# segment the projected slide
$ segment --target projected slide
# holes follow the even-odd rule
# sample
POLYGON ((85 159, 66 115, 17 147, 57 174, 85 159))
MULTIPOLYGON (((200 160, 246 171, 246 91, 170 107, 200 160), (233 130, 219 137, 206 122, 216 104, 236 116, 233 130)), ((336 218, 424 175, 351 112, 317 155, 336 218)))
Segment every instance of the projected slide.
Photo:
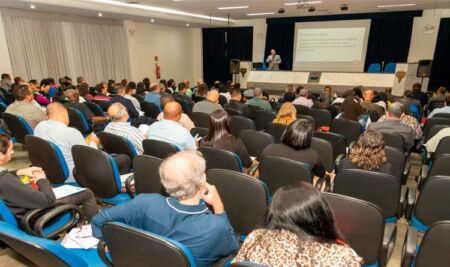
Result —
POLYGON ((293 70, 311 71, 362 72, 364 67, 370 21, 366 20, 358 20, 356 21, 343 21, 325 22, 303 23, 297 23, 295 31, 294 62, 293 70))

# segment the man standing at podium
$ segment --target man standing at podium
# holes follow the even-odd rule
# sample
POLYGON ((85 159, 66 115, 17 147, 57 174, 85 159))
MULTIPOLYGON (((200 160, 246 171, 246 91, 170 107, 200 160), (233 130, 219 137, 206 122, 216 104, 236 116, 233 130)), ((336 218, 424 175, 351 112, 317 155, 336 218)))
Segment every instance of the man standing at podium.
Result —
POLYGON ((275 50, 273 48, 271 51, 271 54, 267 57, 266 62, 267 63, 269 64, 268 70, 273 71, 278 71, 279 69, 279 64, 281 64, 281 57, 278 55, 277 55, 275 50))

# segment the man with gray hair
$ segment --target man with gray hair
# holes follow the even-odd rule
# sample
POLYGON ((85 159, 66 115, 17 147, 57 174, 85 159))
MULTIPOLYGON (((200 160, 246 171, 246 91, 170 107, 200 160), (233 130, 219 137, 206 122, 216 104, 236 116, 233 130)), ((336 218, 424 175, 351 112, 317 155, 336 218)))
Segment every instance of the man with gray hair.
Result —
POLYGON ((414 145, 414 132, 412 128, 405 125, 401 123, 401 118, 405 110, 404 105, 399 102, 393 102, 388 108, 386 113, 386 117, 385 121, 373 123, 369 125, 369 129, 379 130, 381 132, 391 133, 401 135, 403 138, 404 144, 404 148, 407 150, 411 149, 414 145))
POLYGON ((128 123, 129 117, 126 107, 119 103, 113 103, 108 109, 108 113, 111 121, 104 130, 106 132, 126 138, 131 142, 136 150, 137 154, 140 155, 143 153, 143 148, 142 143, 145 138, 143 134, 135 127, 131 126, 129 122, 128 123))
POLYGON ((210 114, 217 110, 223 110, 223 108, 219 103, 219 99, 220 95, 218 91, 214 89, 213 89, 209 91, 208 90, 206 99, 202 101, 196 103, 193 108, 193 112, 200 112, 210 114))
POLYGON ((247 101, 247 104, 252 106, 256 106, 262 108, 262 109, 271 111, 272 109, 272 108, 270 104, 267 100, 262 99, 263 94, 263 90, 259 87, 258 87, 253 90, 254 97, 251 99, 247 101))
POLYGON ((313 102, 310 98, 309 96, 309 92, 306 88, 302 88, 299 93, 299 97, 295 100, 292 103, 295 105, 300 105, 305 106, 309 108, 311 108, 312 107, 314 103, 313 102))
POLYGON ((170 196, 166 198, 160 194, 141 194, 132 200, 120 205, 105 209, 95 216, 91 223, 94 236, 102 240, 102 226, 108 222, 119 222, 151 232, 180 242, 190 250, 198 266, 212 266, 214 262, 237 251, 239 247, 238 241, 226 215, 223 204, 215 186, 209 185, 206 181, 206 163, 202 156, 194 152, 184 151, 171 156, 162 163, 159 170, 162 185, 170 196), (212 207, 212 211, 208 208, 207 204, 212 207))

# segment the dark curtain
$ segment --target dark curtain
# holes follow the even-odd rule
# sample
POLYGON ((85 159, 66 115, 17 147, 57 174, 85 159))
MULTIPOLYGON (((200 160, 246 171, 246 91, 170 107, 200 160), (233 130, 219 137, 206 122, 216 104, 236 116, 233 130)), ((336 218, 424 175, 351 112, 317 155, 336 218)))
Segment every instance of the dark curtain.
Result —
POLYGON ((275 49, 278 55, 280 55, 282 62, 280 65, 280 70, 292 70, 293 51, 295 30, 295 22, 284 22, 282 23, 271 23, 267 25, 267 28, 264 61, 269 54, 271 49, 275 49))
POLYGON ((410 45, 414 17, 405 17, 403 18, 379 18, 371 20, 371 24, 365 64, 365 71, 367 71, 370 64, 373 63, 381 63, 383 61, 386 63, 407 62, 410 45))
POLYGON ((434 60, 432 66, 430 82, 428 87, 430 91, 434 91, 441 86, 443 86, 450 90, 450 68, 448 67, 450 60, 450 18, 444 18, 446 19, 441 19, 437 42, 434 56, 434 60))
POLYGON ((203 38, 203 74, 205 83, 210 85, 214 83, 214 81, 218 80, 224 83, 228 80, 231 80, 232 76, 230 73, 229 64, 231 59, 252 60, 253 36, 253 27, 235 27, 231 28, 202 28, 203 38))

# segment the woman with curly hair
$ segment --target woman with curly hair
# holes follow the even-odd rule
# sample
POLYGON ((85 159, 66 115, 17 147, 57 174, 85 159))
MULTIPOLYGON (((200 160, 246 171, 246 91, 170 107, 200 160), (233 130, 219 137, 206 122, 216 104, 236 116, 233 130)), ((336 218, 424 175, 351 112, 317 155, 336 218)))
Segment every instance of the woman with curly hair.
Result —
POLYGON ((387 174, 391 174, 391 164, 387 160, 385 153, 385 144, 383 136, 381 132, 374 130, 369 129, 362 134, 359 138, 356 144, 350 152, 349 157, 342 160, 339 166, 338 170, 349 169, 361 169, 363 170, 379 172, 387 174))
POLYGON ((297 111, 295 107, 292 103, 288 102, 285 102, 280 108, 273 122, 274 123, 289 125, 294 121, 297 119, 297 111))

